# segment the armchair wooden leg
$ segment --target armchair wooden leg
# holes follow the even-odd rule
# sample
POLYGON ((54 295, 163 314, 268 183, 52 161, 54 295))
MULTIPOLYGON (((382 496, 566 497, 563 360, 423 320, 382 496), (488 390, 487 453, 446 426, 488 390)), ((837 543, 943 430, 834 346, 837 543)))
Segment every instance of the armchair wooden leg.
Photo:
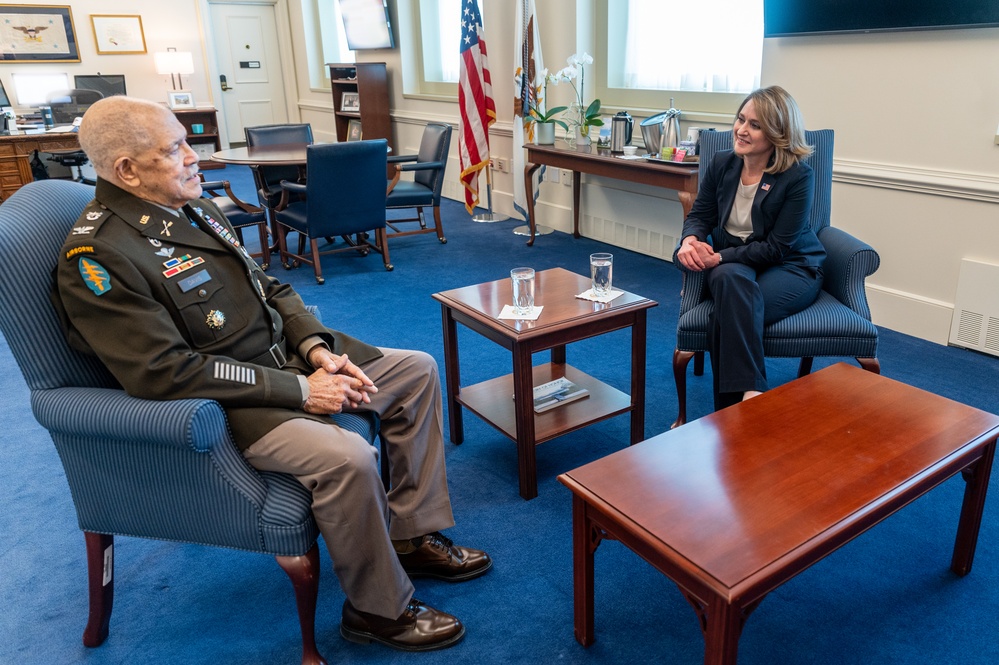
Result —
POLYGON ((314 237, 309 239, 311 249, 312 261, 314 265, 314 271, 317 283, 321 285, 325 283, 325 280, 322 276, 322 271, 320 259, 320 253, 318 247, 318 242, 314 237))
POLYGON ((858 362, 863 369, 870 371, 876 374, 880 374, 880 364, 877 358, 857 358, 858 362))
POLYGON ((799 368, 797 376, 799 379, 809 374, 811 371, 813 363, 813 357, 801 357, 799 364, 799 368))
POLYGON ((109 634, 109 623, 113 606, 114 588, 113 535, 90 532, 84 532, 86 545, 87 555, 89 602, 89 612, 88 621, 83 634, 83 642, 86 647, 96 647, 103 643, 109 634))
POLYGON ((447 240, 443 233, 443 230, 440 213, 440 206, 435 206, 433 210, 434 214, 436 231, 440 244, 446 244, 447 240))
POLYGON ((320 563, 317 545, 313 545, 305 555, 297 556, 277 556, 276 560, 292 581, 295 593, 302 634, 303 648, 302 665, 327 665, 327 661, 322 657, 317 648, 315 640, 315 620, 320 572, 320 563))
MULTIPOLYGON (((676 387, 678 402, 678 415, 676 421, 671 425, 671 429, 675 428, 682 425, 686 422, 686 374, 687 366, 691 358, 695 357, 698 353, 675 349, 673 357, 673 370, 676 387)), ((701 356, 703 360, 703 352, 701 356)))
POLYGON ((704 376, 704 351, 698 351, 694 353, 694 372, 693 372, 695 376, 704 376))
POLYGON ((377 248, 380 249, 383 259, 384 266, 387 271, 392 271, 394 267, 390 260, 388 242, 388 235, 386 229, 382 228, 375 230, 377 248))

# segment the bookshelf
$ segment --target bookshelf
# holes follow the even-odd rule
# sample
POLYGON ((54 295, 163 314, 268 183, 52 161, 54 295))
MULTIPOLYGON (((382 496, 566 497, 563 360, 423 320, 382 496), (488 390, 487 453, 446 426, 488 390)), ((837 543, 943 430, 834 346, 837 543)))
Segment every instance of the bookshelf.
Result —
POLYGON ((349 123, 353 118, 361 121, 361 139, 385 138, 388 142, 389 146, 393 147, 389 100, 387 72, 385 63, 346 63, 344 64, 328 64, 330 73, 337 140, 342 142, 347 140, 349 123), (344 93, 357 99, 356 109, 348 103, 345 107, 344 93))

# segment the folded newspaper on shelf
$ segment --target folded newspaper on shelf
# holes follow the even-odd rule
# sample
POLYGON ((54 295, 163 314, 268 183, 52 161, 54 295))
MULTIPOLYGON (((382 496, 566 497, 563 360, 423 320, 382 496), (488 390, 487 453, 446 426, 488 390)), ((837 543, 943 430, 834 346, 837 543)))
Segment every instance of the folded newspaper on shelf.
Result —
POLYGON ((583 398, 589 394, 588 390, 565 378, 560 378, 553 381, 534 387, 533 391, 534 399, 534 412, 540 413, 575 400, 583 398))

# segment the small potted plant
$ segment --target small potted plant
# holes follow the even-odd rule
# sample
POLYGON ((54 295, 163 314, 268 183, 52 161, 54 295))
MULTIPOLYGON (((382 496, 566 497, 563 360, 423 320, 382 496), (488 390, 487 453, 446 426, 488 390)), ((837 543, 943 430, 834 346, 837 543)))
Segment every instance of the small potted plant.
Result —
POLYGON ((537 92, 544 95, 538 94, 538 104, 531 107, 529 115, 536 121, 536 143, 540 145, 551 145, 555 143, 554 125, 562 126, 563 130, 568 131, 568 125, 562 120, 557 118, 558 114, 567 110, 568 106, 558 106, 542 111, 541 106, 547 106, 547 83, 555 81, 554 74, 549 74, 546 68, 542 73, 543 84, 537 92))

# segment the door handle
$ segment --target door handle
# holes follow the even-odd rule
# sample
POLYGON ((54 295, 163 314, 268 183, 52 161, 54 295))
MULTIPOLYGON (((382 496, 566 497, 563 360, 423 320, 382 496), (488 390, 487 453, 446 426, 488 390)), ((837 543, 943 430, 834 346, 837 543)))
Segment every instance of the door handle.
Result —
POLYGON ((227 91, 232 89, 227 83, 226 75, 220 75, 220 83, 222 91, 227 91))

